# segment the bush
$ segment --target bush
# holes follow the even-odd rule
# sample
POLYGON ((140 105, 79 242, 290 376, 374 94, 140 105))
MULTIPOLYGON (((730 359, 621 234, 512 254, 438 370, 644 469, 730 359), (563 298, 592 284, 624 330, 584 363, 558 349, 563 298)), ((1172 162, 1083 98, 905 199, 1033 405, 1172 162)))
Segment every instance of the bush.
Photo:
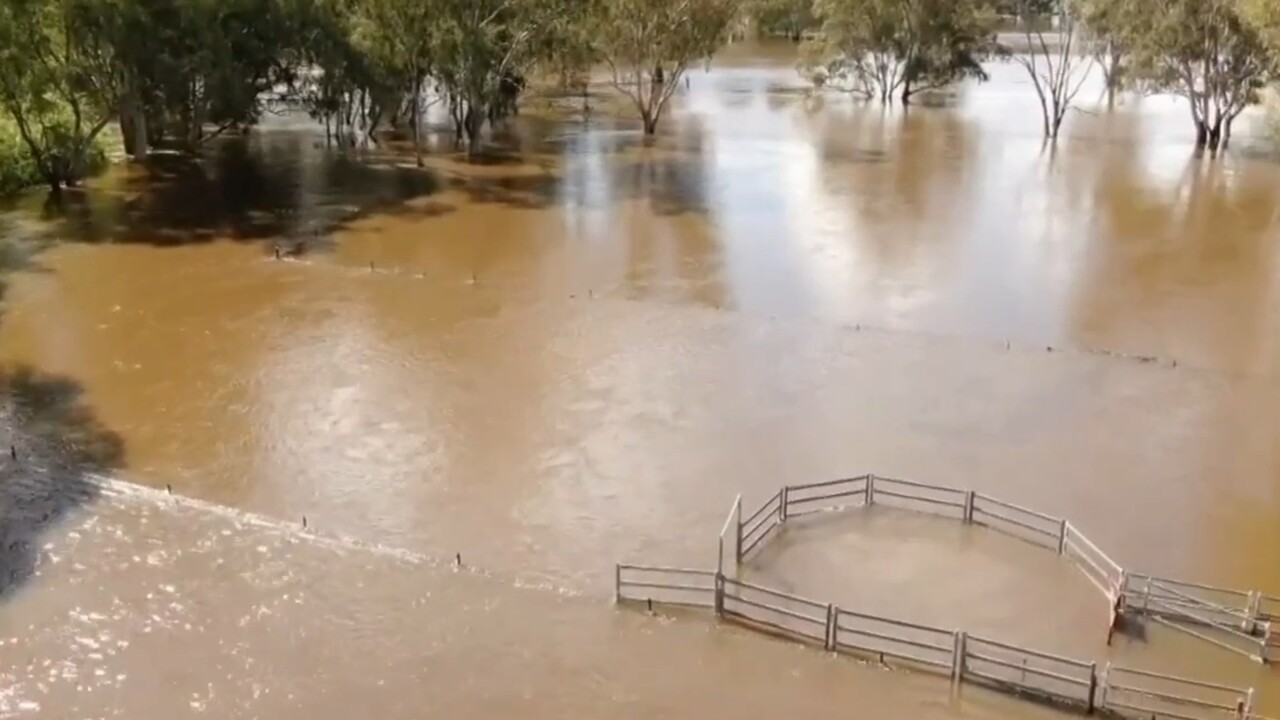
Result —
POLYGON ((0 195, 7 195, 32 186, 40 184, 44 181, 29 150, 16 129, 7 118, 0 117, 0 195))
MULTIPOLYGON (((12 121, 8 117, 0 116, 0 196, 8 195, 27 188, 43 184, 46 182, 29 150, 12 121)), ((87 151, 84 160, 83 172, 85 177, 90 177, 104 170, 109 163, 103 140, 101 135, 87 151)), ((62 141, 69 143, 69 138, 62 141)))

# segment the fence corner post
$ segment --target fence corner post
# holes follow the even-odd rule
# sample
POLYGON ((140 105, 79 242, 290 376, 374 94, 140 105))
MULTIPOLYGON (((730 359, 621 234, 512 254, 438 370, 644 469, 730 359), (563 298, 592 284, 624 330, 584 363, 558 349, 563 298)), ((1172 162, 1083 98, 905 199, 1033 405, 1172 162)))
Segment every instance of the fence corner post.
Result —
POLYGON ((725 586, 723 572, 717 571, 714 581, 714 611, 717 618, 722 618, 724 614, 724 590, 725 586))
POLYGON ((954 634, 953 654, 952 663, 952 685, 953 689, 958 687, 963 680, 964 672, 967 638, 966 632, 958 629, 954 634))
POLYGON ((735 556, 733 569, 735 577, 737 577, 741 562, 742 552, 742 532, 743 528, 742 519, 742 496, 740 493, 736 496, 734 510, 735 537, 734 544, 735 556))
POLYGON ((1244 697, 1239 704, 1239 717, 1243 720, 1247 720, 1252 714, 1252 708, 1254 696, 1254 688, 1249 688, 1244 697))
POLYGON ((1090 663, 1090 679, 1088 691, 1086 714, 1093 715, 1097 706, 1096 698, 1098 687, 1098 679, 1097 662, 1090 663))
POLYGON ((621 600, 621 580, 622 568, 621 564, 615 564, 615 590, 614 601, 617 605, 621 600))
POLYGON ((1105 710, 1107 706, 1107 692, 1111 667, 1111 663, 1107 662, 1102 672, 1100 677, 1097 681, 1098 687, 1096 705, 1097 709, 1105 710))
POLYGON ((825 649, 830 652, 835 650, 836 646, 836 612, 834 604, 828 603, 826 610, 826 630, 825 649))
POLYGON ((865 504, 869 506, 874 504, 874 493, 876 476, 873 474, 868 474, 866 486, 865 504))
POLYGON ((972 523, 973 519, 975 498, 975 491, 971 490, 967 490, 965 493, 964 508, 964 514, 963 521, 966 523, 972 523))
POLYGON ((1246 618, 1241 623, 1240 629, 1247 634, 1253 635, 1256 631, 1261 603, 1262 595, 1260 591, 1251 591, 1246 602, 1245 613, 1246 618))
POLYGON ((1059 525, 1058 549, 1058 553, 1063 556, 1066 552, 1066 544, 1068 524, 1067 519, 1061 519, 1059 525))
POLYGON ((789 486, 783 486, 780 493, 778 515, 779 519, 779 523, 785 523, 787 519, 787 508, 789 497, 789 486))

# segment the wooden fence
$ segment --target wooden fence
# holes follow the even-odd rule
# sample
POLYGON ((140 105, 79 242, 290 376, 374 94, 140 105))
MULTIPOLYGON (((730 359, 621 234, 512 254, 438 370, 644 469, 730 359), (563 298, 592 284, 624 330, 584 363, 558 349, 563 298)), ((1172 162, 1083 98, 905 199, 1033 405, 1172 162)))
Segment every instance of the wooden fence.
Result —
POLYGON ((1139 670, 1109 666, 1101 672, 1095 662, 1070 658, 954 630, 855 611, 725 576, 723 572, 646 566, 617 565, 615 595, 619 602, 670 604, 707 608, 726 621, 816 646, 832 652, 874 660, 887 665, 900 665, 948 677, 954 685, 972 684, 1069 707, 1087 714, 1102 709, 1127 718, 1185 720, 1263 720, 1251 712, 1254 691, 1139 670))
POLYGON ((726 547, 732 547, 735 568, 766 545, 790 518, 854 507, 885 505, 940 515, 971 524, 982 525, 1056 552, 1071 561, 1105 598, 1108 613, 1118 612, 1140 616, 1265 664, 1280 655, 1280 628, 1274 634, 1270 623, 1280 620, 1280 597, 1129 573, 1068 520, 1010 503, 976 491, 867 474, 846 479, 785 486, 747 517, 741 518, 741 499, 736 500, 737 532, 733 532, 732 512, 721 536, 721 557, 716 566, 724 571, 726 547))

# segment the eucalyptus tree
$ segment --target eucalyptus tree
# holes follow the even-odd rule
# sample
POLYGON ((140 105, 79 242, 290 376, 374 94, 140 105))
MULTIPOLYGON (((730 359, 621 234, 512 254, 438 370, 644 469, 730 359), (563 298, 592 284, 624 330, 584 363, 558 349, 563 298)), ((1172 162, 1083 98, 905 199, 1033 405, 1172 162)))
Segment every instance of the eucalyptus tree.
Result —
POLYGON ((1195 129, 1197 150, 1226 150, 1229 145, 1234 121, 1247 107, 1260 101, 1260 91, 1280 73, 1277 55, 1264 39, 1265 23, 1260 25, 1239 0, 1165 0, 1159 13, 1134 13, 1124 32, 1133 54, 1134 72, 1154 89, 1179 95, 1186 99, 1195 129))
POLYGON ((1074 4, 1069 0, 1012 0, 1012 9, 1016 14, 1024 45, 1019 52, 1009 53, 1010 57, 1025 69, 1031 81, 1042 111, 1042 129, 1047 142, 1056 142, 1065 119, 1089 74, 1091 58, 1085 51, 1084 26, 1074 4), (1044 18, 1054 18, 1056 27, 1045 29, 1044 18))
POLYGON ((75 185, 82 179, 91 162, 96 138, 116 115, 119 87, 112 45, 93 30, 85 0, 8 0, 0 5, 0 106, 13 122, 41 176, 55 194, 64 186, 75 185))
POLYGON ((916 93, 943 88, 967 78, 985 80, 988 76, 980 63, 994 52, 995 14, 983 0, 816 0, 815 11, 822 27, 818 37, 806 45, 804 53, 810 74, 817 71, 824 81, 853 93, 885 103, 898 99, 907 104, 916 93))
POLYGON ((669 101, 681 84, 691 64, 710 57, 722 44, 742 8, 741 0, 604 0, 595 7, 594 16, 599 53, 609 69, 613 86, 630 99, 641 118, 645 136, 653 136, 669 101))

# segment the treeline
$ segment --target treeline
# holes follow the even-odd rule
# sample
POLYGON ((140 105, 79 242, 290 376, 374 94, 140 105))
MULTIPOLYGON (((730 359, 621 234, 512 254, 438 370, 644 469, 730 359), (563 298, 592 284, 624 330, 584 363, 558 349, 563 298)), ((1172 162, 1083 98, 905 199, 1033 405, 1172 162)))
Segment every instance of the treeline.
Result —
POLYGON ((1101 73, 1110 105, 1121 91, 1178 94, 1187 100, 1198 148, 1218 151, 1229 145, 1233 122, 1245 108, 1260 101, 1260 90, 1280 78, 1280 0, 757 0, 762 31, 814 37, 805 44, 803 69, 816 84, 839 87, 876 101, 909 103, 914 93, 942 88, 966 78, 986 79, 982 62, 1005 57, 1025 67, 1041 105, 1044 137, 1055 141, 1090 70, 1101 73), (1010 28, 1019 37, 1015 48, 999 42, 998 28, 1010 28))
POLYGON ((219 133, 254 125, 272 102, 301 103, 341 144, 376 138, 381 129, 393 128, 412 138, 421 163, 422 114, 433 104, 447 108, 458 142, 479 153, 485 128, 514 112, 527 78, 541 71, 584 86, 592 69, 607 71, 612 84, 631 100, 646 133, 652 135, 689 65, 711 55, 744 18, 796 38, 806 35, 806 70, 816 82, 844 88, 882 102, 910 102, 913 95, 970 78, 986 78, 982 62, 1003 54, 1025 65, 1042 105, 1045 136, 1055 139, 1091 65, 1101 66, 1109 91, 1176 92, 1187 98, 1200 147, 1225 148, 1234 120, 1280 72, 1280 4, 1273 0, 5 0, 0 6, 0 150, 19 146, 25 156, 0 168, 0 186, 34 174, 54 190, 80 181, 102 157, 97 142, 104 129, 118 125, 128 155, 139 157, 158 147, 192 152, 219 133), (1025 47, 1015 54, 998 43, 995 29, 1003 24, 1025 34, 1025 47))
POLYGON ((412 137, 421 162, 421 118, 431 104, 445 103, 460 142, 478 153, 484 127, 512 113, 528 76, 539 70, 583 82, 592 68, 607 68, 613 84, 632 100, 646 132, 652 134, 689 65, 714 53, 742 12, 742 0, 7 0, 0 4, 0 107, 40 178, 53 190, 79 183, 94 162, 95 144, 105 127, 118 123, 128 155, 138 157, 156 148, 192 151, 224 131, 253 126, 273 102, 301 103, 342 143, 375 137, 380 129, 394 127, 412 137))

